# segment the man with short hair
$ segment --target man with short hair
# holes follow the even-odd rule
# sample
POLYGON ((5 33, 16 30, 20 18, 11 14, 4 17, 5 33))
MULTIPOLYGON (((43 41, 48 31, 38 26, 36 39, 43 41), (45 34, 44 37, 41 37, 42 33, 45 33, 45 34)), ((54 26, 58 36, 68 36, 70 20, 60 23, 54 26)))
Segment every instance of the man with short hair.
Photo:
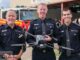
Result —
POLYGON ((23 46, 19 47, 21 46, 11 46, 14 44, 24 44, 25 42, 24 32, 23 32, 22 28, 18 27, 20 26, 15 25, 15 21, 17 17, 16 12, 13 10, 9 10, 8 12, 7 10, 6 17, 6 22, 8 22, 4 25, 0 26, 0 51, 5 51, 4 58, 7 60, 21 60, 21 56, 23 52, 23 46), (10 51, 14 54, 8 54, 7 51, 10 51))
POLYGON ((30 23, 29 33, 33 34, 34 35, 39 36, 37 40, 36 38, 35 38, 29 35, 27 36, 27 40, 25 40, 29 43, 35 43, 35 40, 36 42, 39 38, 39 37, 43 36, 41 37, 45 37, 43 38, 44 39, 40 38, 41 39, 43 40, 38 41, 37 45, 33 47, 32 56, 32 60, 56 60, 55 54, 54 53, 53 48, 47 47, 49 46, 44 46, 45 44, 50 45, 54 45, 52 44, 56 41, 52 38, 55 37, 56 37, 57 33, 57 30, 56 25, 54 21, 55 20, 49 19, 46 17, 48 10, 47 5, 44 3, 42 3, 38 5, 37 9, 37 13, 39 18, 34 20, 30 23))
POLYGON ((76 25, 77 24, 72 23, 72 14, 70 10, 71 9, 66 8, 64 10, 63 8, 62 16, 63 20, 63 24, 59 29, 59 45, 64 46, 66 48, 70 48, 68 49, 61 49, 61 54, 59 60, 80 60, 80 26, 76 25))

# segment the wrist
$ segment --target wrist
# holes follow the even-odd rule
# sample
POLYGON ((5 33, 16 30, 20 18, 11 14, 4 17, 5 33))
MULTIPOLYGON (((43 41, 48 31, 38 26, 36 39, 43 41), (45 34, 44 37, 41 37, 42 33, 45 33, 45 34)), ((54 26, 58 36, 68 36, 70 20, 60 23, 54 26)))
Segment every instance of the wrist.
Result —
POLYGON ((19 55, 15 55, 13 56, 17 59, 20 59, 20 56, 19 55))

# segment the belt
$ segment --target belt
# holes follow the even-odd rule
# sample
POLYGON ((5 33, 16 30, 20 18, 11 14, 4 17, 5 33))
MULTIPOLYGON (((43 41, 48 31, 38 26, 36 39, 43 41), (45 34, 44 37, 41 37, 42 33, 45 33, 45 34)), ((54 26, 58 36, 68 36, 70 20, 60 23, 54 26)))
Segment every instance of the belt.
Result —
MULTIPOLYGON (((70 57, 71 56, 80 56, 80 53, 71 53, 70 57)), ((66 53, 62 53, 61 55, 67 56, 66 53)))
POLYGON ((44 53, 48 53, 53 52, 53 49, 48 49, 50 50, 44 49, 33 49, 33 52, 37 52, 44 53))

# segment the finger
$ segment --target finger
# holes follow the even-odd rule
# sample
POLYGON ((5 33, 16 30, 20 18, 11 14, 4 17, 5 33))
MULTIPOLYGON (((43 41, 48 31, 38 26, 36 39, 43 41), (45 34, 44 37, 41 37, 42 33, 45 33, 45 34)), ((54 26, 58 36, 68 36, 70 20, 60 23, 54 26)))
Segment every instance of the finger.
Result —
POLYGON ((50 36, 45 35, 44 38, 48 38, 50 36))
POLYGON ((3 57, 8 58, 10 56, 8 54, 4 54, 3 57))
POLYGON ((15 56, 11 55, 8 57, 12 58, 15 56))

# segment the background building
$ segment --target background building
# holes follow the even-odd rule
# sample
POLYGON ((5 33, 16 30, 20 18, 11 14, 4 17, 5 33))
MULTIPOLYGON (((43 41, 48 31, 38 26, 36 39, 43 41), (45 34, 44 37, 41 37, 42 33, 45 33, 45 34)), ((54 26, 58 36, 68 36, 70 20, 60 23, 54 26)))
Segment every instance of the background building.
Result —
MULTIPOLYGON (((80 4, 80 0, 14 0, 16 1, 12 0, 11 0, 10 7, 13 8, 26 8, 35 7, 40 3, 44 3, 48 4, 49 9, 48 16, 48 17, 56 19, 60 19, 61 15, 61 13, 64 7, 68 7, 69 5, 69 7, 77 4, 80 4), (76 2, 75 3, 75 1, 76 1, 76 2)), ((74 13, 74 12, 72 13, 76 16, 74 13)))
POLYGON ((12 0, 11 0, 10 7, 13 8, 18 7, 16 6, 21 7, 34 7, 40 3, 45 3, 49 5, 50 4, 55 4, 65 2, 74 1, 72 0, 14 0, 16 1, 12 0))
MULTIPOLYGON (((40 3, 44 3, 48 4, 49 11, 47 16, 50 18, 57 19, 58 21, 61 17, 61 13, 64 7, 70 6, 69 7, 74 5, 74 7, 77 3, 78 4, 80 5, 80 0, 6 0, 3 2, 1 2, 1 6, 0 7, 3 8, 4 7, 5 9, 5 5, 6 6, 10 8, 30 8, 35 7, 40 3), (75 1, 76 1, 76 2, 75 3, 75 1), (3 5, 3 6, 2 7, 2 5, 3 5)), ((80 15, 78 14, 76 15, 73 11, 74 16, 77 17, 75 16, 80 15)), ((4 1, 2 0, 0 0, 0 1, 4 1)), ((80 11, 76 11, 79 12, 80 12, 80 11)), ((72 10, 74 10, 73 8, 72 10)), ((80 7, 80 6, 79 5, 79 7, 80 7)), ((79 9, 78 8, 78 10, 79 10, 79 9)), ((36 12, 35 13, 36 15, 36 12)), ((36 16, 36 18, 37 18, 37 17, 36 16)))

